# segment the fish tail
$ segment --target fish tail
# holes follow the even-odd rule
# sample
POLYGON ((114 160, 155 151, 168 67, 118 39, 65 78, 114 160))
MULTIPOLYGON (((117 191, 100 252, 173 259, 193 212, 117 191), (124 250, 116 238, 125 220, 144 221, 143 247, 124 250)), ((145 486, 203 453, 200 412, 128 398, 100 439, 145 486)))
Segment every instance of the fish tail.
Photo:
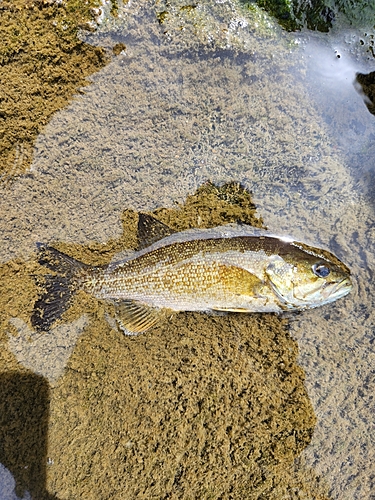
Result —
POLYGON ((43 284, 44 291, 35 303, 31 319, 32 326, 38 331, 48 331, 53 323, 61 317, 64 312, 68 309, 76 292, 82 287, 83 278, 89 271, 92 266, 83 263, 47 245, 42 244, 38 244, 38 260, 39 264, 46 267, 55 273, 44 275, 43 284))

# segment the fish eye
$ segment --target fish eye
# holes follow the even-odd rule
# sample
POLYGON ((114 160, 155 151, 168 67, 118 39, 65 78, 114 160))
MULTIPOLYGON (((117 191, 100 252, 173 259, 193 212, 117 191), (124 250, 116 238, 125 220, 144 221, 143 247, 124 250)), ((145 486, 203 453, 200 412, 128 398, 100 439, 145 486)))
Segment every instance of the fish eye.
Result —
POLYGON ((315 275, 321 278, 325 278, 326 277, 330 274, 330 270, 326 265, 322 264, 315 264, 312 266, 312 270, 315 275))

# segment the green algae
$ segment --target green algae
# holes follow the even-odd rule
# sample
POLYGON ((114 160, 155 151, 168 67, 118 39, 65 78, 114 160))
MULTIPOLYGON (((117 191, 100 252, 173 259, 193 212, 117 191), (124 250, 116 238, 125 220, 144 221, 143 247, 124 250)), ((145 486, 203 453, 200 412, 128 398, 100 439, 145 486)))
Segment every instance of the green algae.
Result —
POLYGON ((304 2, 301 0, 255 0, 250 2, 246 1, 242 2, 251 10, 255 4, 263 9, 271 16, 275 18, 282 27, 288 31, 296 31, 305 28, 322 32, 329 32, 336 24, 354 27, 362 29, 365 27, 375 28, 374 20, 375 16, 374 4, 365 0, 356 2, 349 0, 319 0, 311 2, 304 2))

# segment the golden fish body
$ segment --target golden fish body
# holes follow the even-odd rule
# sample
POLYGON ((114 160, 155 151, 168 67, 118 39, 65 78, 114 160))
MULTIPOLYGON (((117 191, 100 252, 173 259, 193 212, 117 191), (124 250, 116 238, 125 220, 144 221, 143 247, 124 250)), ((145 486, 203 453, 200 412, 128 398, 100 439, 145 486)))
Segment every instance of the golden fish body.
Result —
MULTIPOLYGON (((98 298, 114 302, 119 325, 127 333, 139 333, 146 330, 172 311, 206 311, 277 312, 313 308, 333 301, 349 293, 351 288, 350 271, 342 262, 329 252, 287 239, 270 236, 265 232, 245 225, 225 226, 209 229, 198 229, 176 233, 151 217, 140 214, 139 237, 143 248, 124 260, 112 263, 104 268, 86 266, 80 263, 72 267, 76 269, 68 279, 75 284, 74 289, 81 288, 98 298)), ((64 267, 61 263, 61 253, 50 247, 44 247, 43 264, 54 270, 64 267)), ((36 305, 36 311, 42 310, 42 298, 36 305)))
POLYGON ((88 285, 88 291, 99 298, 123 300, 127 299, 139 301, 149 305, 178 311, 189 310, 238 310, 264 312, 280 312, 283 308, 273 290, 271 283, 267 278, 267 268, 272 259, 259 244, 268 242, 251 237, 222 237, 217 233, 218 238, 202 239, 202 231, 197 231, 189 234, 196 239, 175 242, 175 238, 167 238, 161 247, 140 252, 127 261, 109 266, 100 276, 92 288, 88 285))

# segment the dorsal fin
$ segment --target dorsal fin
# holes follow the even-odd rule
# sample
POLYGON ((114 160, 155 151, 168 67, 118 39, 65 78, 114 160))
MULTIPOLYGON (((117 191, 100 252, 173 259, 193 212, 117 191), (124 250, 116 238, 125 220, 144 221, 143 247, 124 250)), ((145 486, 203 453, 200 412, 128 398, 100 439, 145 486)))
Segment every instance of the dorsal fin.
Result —
POLYGON ((166 237, 176 232, 164 224, 148 214, 140 213, 138 223, 138 249, 141 250, 166 237))

